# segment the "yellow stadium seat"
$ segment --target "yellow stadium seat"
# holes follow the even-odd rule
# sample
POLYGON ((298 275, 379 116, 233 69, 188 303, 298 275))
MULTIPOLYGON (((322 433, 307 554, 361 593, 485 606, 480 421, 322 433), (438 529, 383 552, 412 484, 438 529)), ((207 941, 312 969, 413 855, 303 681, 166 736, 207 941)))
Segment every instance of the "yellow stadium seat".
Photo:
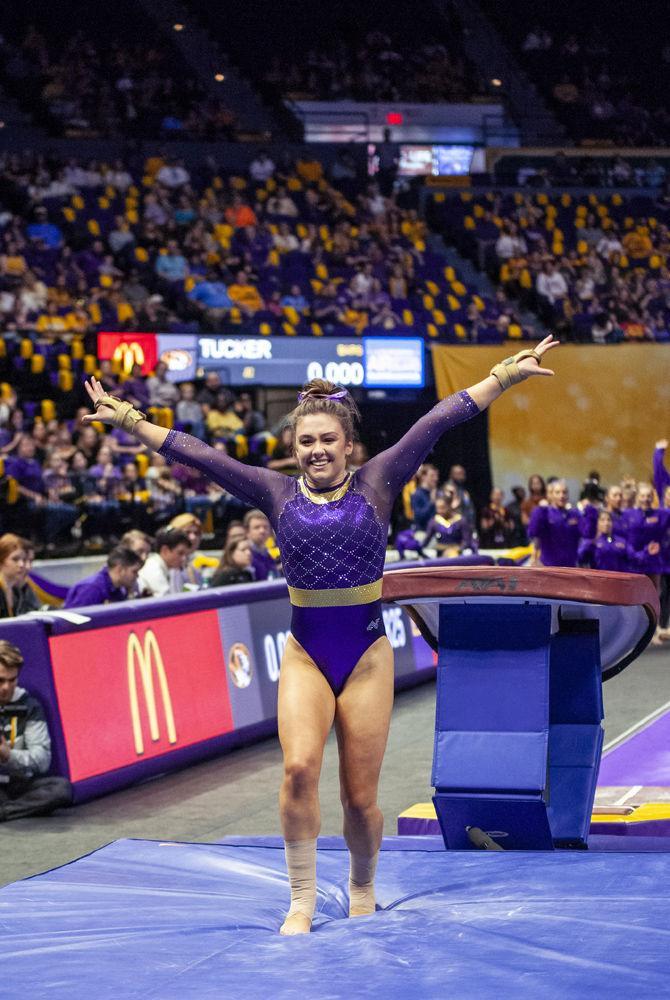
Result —
POLYGON ((99 279, 100 287, 110 289, 113 284, 113 280, 111 275, 107 274, 100 274, 99 279))
POLYGON ((516 323, 510 323, 507 330, 507 337, 510 339, 521 339, 523 335, 522 329, 520 325, 516 323))
POLYGON ((59 354, 57 358, 58 365, 59 369, 64 370, 71 370, 71 359, 70 355, 66 354, 59 354))
POLYGON ((43 399, 41 402, 41 412, 42 420, 46 423, 56 418, 56 410, 54 402, 49 399, 43 399))
POLYGON ((588 198, 589 204, 592 206, 596 206, 598 203, 598 199, 596 195, 592 193, 588 196, 588 198))
POLYGON ((284 322, 282 325, 282 329, 286 335, 291 336, 295 336, 297 332, 295 328, 292 324, 288 322, 284 322))
POLYGON ((424 294, 422 299, 423 307, 429 311, 433 309, 435 304, 434 298, 430 295, 424 294))
POLYGON ((313 322, 311 325, 311 331, 313 336, 323 336, 324 332, 321 326, 318 322, 313 322))
POLYGON ((235 306, 231 308, 229 315, 229 322, 234 325, 240 325, 242 322, 242 315, 239 307, 235 306))
POLYGON ((96 219, 91 218, 87 222, 87 228, 90 233, 94 236, 100 236, 100 232, 101 233, 99 224, 96 219))
POLYGON ((584 240, 580 239, 577 243, 577 253, 583 256, 589 253, 589 248, 588 243, 584 240))
POLYGON ((329 239, 331 234, 328 226, 324 224, 319 226, 319 236, 322 241, 325 241, 329 239))
POLYGON ((475 218, 483 218, 484 214, 484 207, 476 203, 473 208, 473 214, 475 218))
POLYGON ((76 218, 76 213, 72 207, 64 206, 62 210, 63 215, 68 222, 74 222, 76 218))
POLYGON ((454 327, 454 331, 456 336, 459 340, 463 340, 467 339, 467 332, 464 326, 460 323, 456 323, 454 327))
POLYGON ((571 195, 567 193, 562 193, 560 200, 562 207, 569 207, 572 201, 571 195))
POLYGON ((519 206, 524 203, 523 202, 523 195, 519 192, 515 192, 514 197, 514 203, 518 206, 519 206))
POLYGON ((473 200, 473 195, 469 192, 461 192, 460 198, 463 203, 467 203, 473 200))
POLYGON ((475 230, 476 226, 474 219, 470 216, 466 216, 464 219, 464 228, 468 230, 475 230))
POLYGON ((536 201, 538 205, 548 205, 549 201, 548 197, 546 193, 539 193, 537 196, 536 201))
POLYGON ((316 267, 315 271, 316 277, 324 281, 328 280, 329 275, 328 270, 325 264, 319 263, 316 267))
POLYGON ((74 195, 71 200, 71 206, 78 211, 83 209, 85 204, 83 198, 79 195, 74 195))
POLYGON ((439 331, 435 324, 431 323, 427 323, 427 332, 429 337, 436 338, 439 336, 439 331))
POLYGON ((482 300, 480 296, 475 294, 472 298, 475 305, 479 312, 483 312, 485 309, 485 304, 483 300, 482 300))
POLYGON ((85 354, 83 361, 83 366, 84 372, 88 375, 94 374, 96 370, 97 366, 97 360, 95 355, 89 354, 85 354))
POLYGON ((460 307, 460 302, 458 298, 451 294, 447 295, 447 302, 449 306, 452 311, 457 311, 460 307))
POLYGON ((655 270, 659 269, 662 265, 663 262, 661 257, 657 254, 652 254, 649 259, 649 267, 655 270))
POLYGON ((125 214, 126 221, 131 225, 136 225, 139 221, 139 216, 136 210, 128 209, 125 214))
POLYGON ((467 294, 467 290, 465 285, 461 282, 457 280, 451 281, 451 288, 453 292, 456 296, 463 296, 467 294))
POLYGON ((4 339, 0 338, 0 357, 2 358, 6 357, 6 345, 4 339))
POLYGON ((148 470, 150 462, 149 454, 142 452, 135 455, 135 462, 138 468, 139 476, 144 477, 148 470))
POLYGON ((294 327, 298 325, 300 321, 300 317, 295 307, 291 306, 285 306, 282 310, 284 316, 289 324, 294 327))
POLYGON ((32 357, 34 352, 34 346, 32 340, 28 338, 22 338, 20 345, 20 358, 27 359, 32 357))
POLYGON ((101 210, 105 210, 109 209, 110 205, 110 200, 106 197, 102 196, 98 198, 98 204, 101 210))
POLYGON ((230 179, 230 185, 234 190, 239 191, 245 190, 247 186, 247 182, 245 178, 240 176, 232 176, 230 179))
POLYGON ((34 354, 31 358, 31 373, 36 374, 42 373, 45 369, 46 360, 44 356, 40 354, 34 354))
POLYGON ((264 336, 270 336, 272 333, 272 329, 269 323, 264 321, 260 323, 259 328, 259 333, 264 336))
POLYGON ((448 283, 450 283, 456 280, 456 272, 452 266, 446 266, 444 270, 444 275, 448 283))
POLYGON ((402 314, 402 320, 405 326, 414 326, 414 318, 413 314, 409 308, 404 308, 402 314))
POLYGON ((601 220, 605 218, 608 214, 608 209, 606 205, 600 204, 596 210, 597 214, 601 220))
POLYGON ((434 194, 433 198, 436 203, 443 203, 446 199, 445 194, 442 192, 438 192, 434 194))
POLYGON ((433 296, 437 296, 439 293, 439 286, 435 282, 431 280, 426 280, 426 287, 429 293, 433 296))
POLYGON ((268 254, 267 262, 268 266, 275 267, 279 267, 280 263, 280 256, 279 252, 275 249, 271 249, 268 254))
POLYGON ((303 185, 299 178, 293 176, 288 178, 287 183, 287 190, 292 191, 299 191, 303 189, 303 185))
POLYGON ((627 229, 632 229, 635 224, 635 220, 630 216, 625 216, 623 226, 627 229))
POLYGON ((299 222, 296 227, 296 234, 298 238, 303 239, 307 236, 307 226, 303 223, 299 222))
POLYGON ((432 314, 434 322, 439 326, 446 326, 447 322, 446 316, 444 312, 439 309, 435 309, 432 314))
POLYGON ((0 383, 0 398, 4 401, 8 401, 12 398, 13 392, 11 385, 6 382, 0 383))
POLYGON ((71 392, 74 385, 74 374, 70 371, 61 370, 58 374, 58 387, 63 392, 71 392))
POLYGON ((269 178, 266 182, 266 188, 268 192, 272 192, 277 189, 277 184, 274 178, 269 178))
POLYGON ((317 294, 319 293, 323 286, 323 282, 313 277, 310 281, 311 286, 314 293, 317 294))
POLYGON ((621 206, 623 203, 623 199, 621 195, 617 193, 617 194, 612 195, 611 200, 612 205, 617 206, 621 206))

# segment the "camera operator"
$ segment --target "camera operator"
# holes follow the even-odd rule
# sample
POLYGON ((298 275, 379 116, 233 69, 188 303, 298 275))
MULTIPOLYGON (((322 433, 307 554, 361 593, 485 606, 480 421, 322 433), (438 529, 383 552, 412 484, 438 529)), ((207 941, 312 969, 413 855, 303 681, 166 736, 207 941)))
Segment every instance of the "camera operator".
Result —
POLYGON ((46 815, 56 809, 71 804, 72 790, 69 782, 63 777, 46 775, 51 759, 51 743, 48 728, 40 702, 17 684, 19 672, 23 663, 23 657, 17 646, 0 639, 0 822, 35 815, 46 815))

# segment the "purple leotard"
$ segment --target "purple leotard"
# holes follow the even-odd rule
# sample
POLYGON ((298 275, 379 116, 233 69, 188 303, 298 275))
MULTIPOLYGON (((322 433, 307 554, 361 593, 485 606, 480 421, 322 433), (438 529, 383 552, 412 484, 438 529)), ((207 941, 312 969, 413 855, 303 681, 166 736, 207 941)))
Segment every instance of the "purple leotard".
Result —
POLYGON ((263 511, 271 522, 282 556, 282 562, 293 607, 291 629, 293 635, 323 673, 335 694, 339 694, 364 651, 385 632, 381 608, 381 586, 389 520, 394 499, 445 431, 480 412, 466 390, 441 401, 419 420, 398 443, 368 461, 336 486, 323 491, 307 487, 304 478, 295 479, 273 470, 247 466, 182 432, 170 431, 159 453, 169 461, 195 467, 244 502, 263 511))

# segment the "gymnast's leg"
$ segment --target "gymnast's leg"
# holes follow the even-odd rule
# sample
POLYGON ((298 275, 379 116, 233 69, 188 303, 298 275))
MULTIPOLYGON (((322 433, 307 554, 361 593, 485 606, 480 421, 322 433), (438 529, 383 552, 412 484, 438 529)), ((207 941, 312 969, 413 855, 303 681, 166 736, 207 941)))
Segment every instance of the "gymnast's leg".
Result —
POLYGON ((282 660, 278 696, 278 718, 279 736, 284 758, 284 775, 280 793, 280 812, 291 891, 291 906, 280 933, 287 935, 309 932, 316 901, 316 840, 320 827, 318 787, 324 747, 335 713, 335 697, 329 684, 308 655, 293 637, 289 636, 282 660))
POLYGON ((383 827, 383 816, 377 804, 378 782, 389 729, 394 693, 393 651, 385 635, 367 649, 359 661, 338 698, 335 721, 340 759, 340 784, 344 818, 344 836, 350 851, 350 916, 367 915, 375 911, 374 878, 383 827))

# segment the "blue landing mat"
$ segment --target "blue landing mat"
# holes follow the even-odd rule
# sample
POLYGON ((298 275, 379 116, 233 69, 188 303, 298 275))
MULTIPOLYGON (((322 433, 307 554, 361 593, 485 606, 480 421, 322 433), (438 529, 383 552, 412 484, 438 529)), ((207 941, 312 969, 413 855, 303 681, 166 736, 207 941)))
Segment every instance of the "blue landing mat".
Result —
POLYGON ((348 857, 339 838, 319 843, 319 910, 312 935, 286 939, 276 934, 288 901, 283 851, 274 837, 191 844, 120 840, 66 866, 0 889, 1 949, 0 995, 9 998, 29 996, 31 1000, 237 1000, 357 1000, 361 998, 466 998, 551 1000, 631 994, 637 999, 667 996, 670 968, 670 854, 577 852, 533 853, 444 852, 433 838, 387 838, 379 865, 376 896, 384 909, 367 918, 345 919, 348 857))

